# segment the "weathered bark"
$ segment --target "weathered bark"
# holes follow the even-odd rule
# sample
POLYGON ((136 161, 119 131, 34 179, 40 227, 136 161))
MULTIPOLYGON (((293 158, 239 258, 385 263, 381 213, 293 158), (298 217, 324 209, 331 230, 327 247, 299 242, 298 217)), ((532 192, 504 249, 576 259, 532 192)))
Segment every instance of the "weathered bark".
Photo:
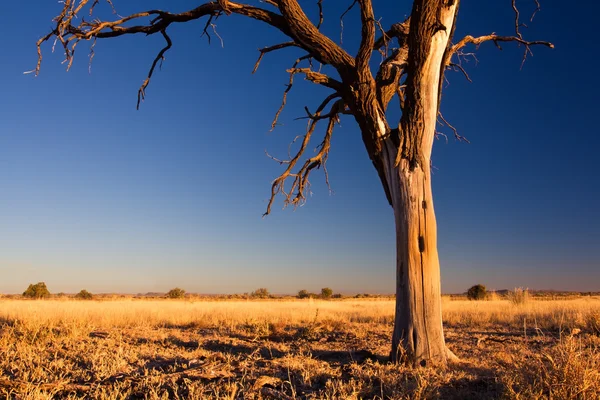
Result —
POLYGON ((396 148, 388 146, 386 152, 388 175, 395 219, 397 264, 396 293, 396 314, 392 340, 391 361, 407 361, 416 365, 443 364, 447 361, 447 352, 443 333, 441 307, 440 269, 437 248, 436 222, 432 198, 431 179, 429 163, 413 170, 407 160, 402 160, 399 165, 395 165, 396 148))
POLYGON ((440 269, 437 248, 437 229, 432 196, 430 160, 437 118, 440 94, 440 84, 444 69, 444 57, 451 38, 458 5, 458 0, 418 0, 414 3, 408 40, 410 50, 407 65, 406 93, 402 117, 399 129, 399 144, 391 138, 381 138, 384 143, 381 154, 387 186, 395 216, 397 257, 396 312, 392 342, 391 359, 396 361, 404 360, 416 365, 445 364, 450 354, 445 345, 442 325, 440 269))

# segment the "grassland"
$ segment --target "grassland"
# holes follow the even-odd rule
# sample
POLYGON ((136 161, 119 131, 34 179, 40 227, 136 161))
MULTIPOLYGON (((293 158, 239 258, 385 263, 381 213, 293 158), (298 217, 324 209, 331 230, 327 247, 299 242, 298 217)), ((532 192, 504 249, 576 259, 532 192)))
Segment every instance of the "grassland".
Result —
POLYGON ((583 297, 578 299, 551 301, 530 300, 520 305, 507 300, 473 301, 444 299, 443 310, 448 347, 461 359, 444 369, 414 368, 386 363, 393 320, 393 300, 377 299, 323 301, 317 300, 191 301, 187 300, 141 300, 129 299, 93 301, 53 300, 28 301, 0 299, 0 398, 17 399, 81 398, 98 399, 399 399, 403 398, 482 399, 600 399, 600 297, 583 297))

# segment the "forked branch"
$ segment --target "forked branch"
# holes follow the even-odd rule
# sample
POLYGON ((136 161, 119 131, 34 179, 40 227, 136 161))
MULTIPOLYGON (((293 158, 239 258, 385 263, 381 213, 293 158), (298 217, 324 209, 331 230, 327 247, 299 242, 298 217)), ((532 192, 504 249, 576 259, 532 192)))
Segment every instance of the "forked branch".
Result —
POLYGON ((305 203, 306 198, 310 191, 310 184, 309 177, 311 172, 316 168, 323 167, 325 175, 326 182, 329 186, 329 181, 326 166, 326 162, 328 157, 331 144, 331 139, 335 123, 339 121, 339 115, 345 108, 344 103, 342 99, 337 100, 331 107, 329 113, 321 114, 330 101, 340 95, 332 94, 325 99, 319 106, 314 114, 307 112, 310 120, 305 134, 299 149, 294 156, 289 160, 276 160, 282 164, 286 164, 287 166, 283 173, 272 182, 271 194, 266 211, 263 216, 270 214, 275 198, 278 194, 282 194, 284 198, 284 207, 291 205, 297 207, 305 203), (316 155, 305 160, 301 167, 294 171, 294 169, 306 151, 317 126, 318 122, 325 119, 328 121, 326 130, 322 141, 317 147, 318 151, 316 155), (292 183, 289 189, 285 188, 286 181, 292 177, 292 183))

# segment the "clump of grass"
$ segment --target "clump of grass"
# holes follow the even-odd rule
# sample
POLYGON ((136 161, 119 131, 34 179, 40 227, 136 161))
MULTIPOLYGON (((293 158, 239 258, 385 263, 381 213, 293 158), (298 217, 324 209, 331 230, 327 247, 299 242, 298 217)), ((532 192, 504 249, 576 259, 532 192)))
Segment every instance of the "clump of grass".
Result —
POLYGON ((508 397, 516 399, 600 399, 600 355, 596 344, 588 338, 587 340, 574 335, 570 335, 565 337, 556 345, 540 353, 532 352, 526 356, 527 362, 521 363, 512 363, 512 367, 506 369, 507 373, 503 379, 506 386, 508 397))
POLYGON ((501 300, 501 296, 494 290, 487 292, 485 300, 490 301, 497 301, 501 300))
POLYGON ((586 323, 586 327, 589 332, 598 335, 600 335, 600 310, 589 312, 591 313, 587 314, 586 323))
POLYGON ((528 289, 519 288, 515 288, 514 290, 508 293, 508 299, 510 300, 512 304, 517 305, 523 305, 527 304, 530 300, 530 294, 528 289))

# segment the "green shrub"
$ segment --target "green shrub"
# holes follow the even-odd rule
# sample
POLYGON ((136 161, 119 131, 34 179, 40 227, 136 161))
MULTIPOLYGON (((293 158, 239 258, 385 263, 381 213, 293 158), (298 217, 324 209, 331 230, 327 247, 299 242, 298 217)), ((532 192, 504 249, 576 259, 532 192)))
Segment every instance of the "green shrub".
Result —
POLYGON ((308 291, 303 289, 299 291, 297 296, 299 299, 303 299, 310 298, 311 296, 311 295, 308 291))
POLYGON ((177 288, 170 289, 166 296, 168 298, 173 299, 177 299, 184 298, 185 296, 186 291, 182 289, 177 287, 177 288))
POLYGON ((485 286, 480 284, 478 284, 473 286, 467 291, 467 295, 468 299, 473 300, 484 300, 486 297, 487 292, 485 286))
POLYGON ((30 284, 27 289, 23 293, 24 297, 40 299, 41 298, 47 298, 51 295, 44 282, 40 282, 36 284, 30 284))
POLYGON ((75 295, 75 298, 81 300, 92 300, 93 298, 93 294, 84 289, 83 288, 80 292, 75 295))
POLYGON ((321 298, 326 299, 330 299, 333 294, 333 290, 330 288, 326 287, 321 289, 321 298))

